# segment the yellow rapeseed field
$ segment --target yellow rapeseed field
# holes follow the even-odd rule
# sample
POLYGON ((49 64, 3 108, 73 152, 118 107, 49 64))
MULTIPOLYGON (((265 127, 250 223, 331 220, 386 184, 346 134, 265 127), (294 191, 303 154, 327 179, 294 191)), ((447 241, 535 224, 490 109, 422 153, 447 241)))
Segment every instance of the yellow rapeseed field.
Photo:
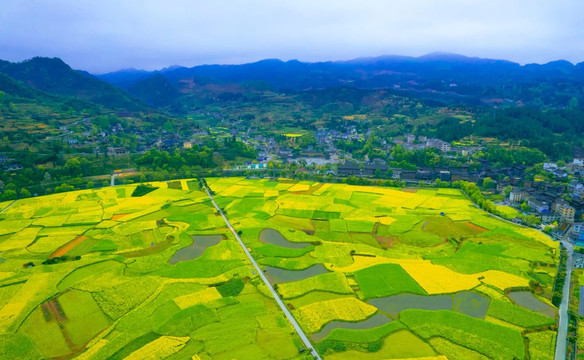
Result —
POLYGON ((294 185, 287 190, 290 192, 295 192, 306 191, 310 189, 310 185, 304 184, 296 184, 294 185))
POLYGON ((480 284, 477 274, 471 275, 457 273, 444 266, 439 265, 435 265, 428 261, 418 263, 402 263, 400 264, 417 283, 429 294, 435 294, 450 293, 472 289, 480 284))
POLYGON ((529 285, 529 281, 526 279, 516 275, 496 270, 488 270, 477 275, 484 277, 481 281, 486 284, 491 285, 501 290, 511 287, 521 287, 529 285))
POLYGON ((163 336, 147 344, 141 348, 135 351, 125 358, 125 360, 154 360, 166 358, 182 349, 190 338, 188 337, 163 336))
POLYGON ((222 297, 215 287, 210 287, 206 289, 195 293, 194 293, 181 296, 174 298, 174 303, 182 309, 184 309, 197 304, 204 303, 215 300, 219 299, 222 297))
POLYGON ((50 275, 47 273, 39 273, 32 276, 28 280, 12 298, 9 302, 4 305, 0 311, 0 332, 4 332, 14 321, 27 305, 29 301, 33 299, 39 290, 43 289, 47 286, 46 282, 50 275))
POLYGON ((354 298, 342 298, 314 303, 301 307, 298 311, 298 316, 299 320, 304 326, 309 333, 314 333, 318 331, 327 323, 334 320, 355 321, 359 321, 364 320, 375 313, 378 310, 373 306, 354 298))
POLYGON ((74 359, 79 360, 87 360, 93 358, 94 355, 102 348, 108 343, 108 341, 104 339, 99 339, 94 345, 90 347, 84 352, 74 359))
POLYGON ((269 189, 264 191, 264 197, 270 197, 279 196, 279 191, 277 190, 269 189))

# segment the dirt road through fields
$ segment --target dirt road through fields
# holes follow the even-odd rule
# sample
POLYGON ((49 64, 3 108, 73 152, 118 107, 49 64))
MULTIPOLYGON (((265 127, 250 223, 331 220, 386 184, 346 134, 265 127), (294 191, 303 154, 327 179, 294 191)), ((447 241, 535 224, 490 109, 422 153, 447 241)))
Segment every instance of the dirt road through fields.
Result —
POLYGON ((274 297, 276 301, 300 337, 307 349, 309 349, 316 360, 321 360, 321 359, 308 338, 278 295, 257 263, 250 253, 245 245, 239 236, 215 201, 208 188, 204 187, 207 194, 216 209, 222 217, 228 228, 230 229, 234 236, 238 241, 240 245, 264 283, 268 288, 274 297))

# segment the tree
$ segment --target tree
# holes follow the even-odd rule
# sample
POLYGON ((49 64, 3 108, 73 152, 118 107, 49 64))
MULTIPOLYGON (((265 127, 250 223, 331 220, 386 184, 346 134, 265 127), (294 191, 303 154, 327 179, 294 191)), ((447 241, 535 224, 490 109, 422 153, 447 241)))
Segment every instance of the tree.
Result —
POLYGON ((67 160, 64 167, 71 176, 76 176, 80 174, 81 170, 81 164, 79 158, 75 157, 74 157, 67 160))
POLYGON ((15 200, 17 199, 17 194, 15 190, 6 190, 2 196, 2 198, 1 196, 2 201, 6 201, 15 200))
POLYGON ((25 188, 21 188, 19 194, 20 194, 20 198, 27 198, 31 197, 31 193, 25 188))
POLYGON ((509 197, 510 193, 512 192, 513 188, 511 185, 509 185, 504 188, 504 194, 506 198, 509 197))
POLYGON ((493 180, 489 177, 486 177, 483 181, 483 188, 487 189, 491 189, 494 188, 495 184, 493 180))
POLYGON ((94 182, 90 180, 90 181, 87 182, 86 187, 88 189, 93 189, 95 184, 94 183, 94 182))

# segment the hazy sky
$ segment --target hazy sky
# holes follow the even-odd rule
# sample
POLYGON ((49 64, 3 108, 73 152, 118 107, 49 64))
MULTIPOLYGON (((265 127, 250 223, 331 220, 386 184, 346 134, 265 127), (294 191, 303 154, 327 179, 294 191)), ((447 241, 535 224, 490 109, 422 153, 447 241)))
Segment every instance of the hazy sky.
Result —
POLYGON ((213 63, 245 63, 265 58, 296 59, 304 61, 338 60, 381 55, 421 55, 435 51, 459 53, 463 55, 506 59, 526 63, 565 59, 575 63, 584 61, 584 0, 301 0, 2 0, 0 7, 0 59, 19 61, 35 56, 59 57, 75 68, 100 73, 130 67, 152 70, 175 64, 190 66, 213 63))

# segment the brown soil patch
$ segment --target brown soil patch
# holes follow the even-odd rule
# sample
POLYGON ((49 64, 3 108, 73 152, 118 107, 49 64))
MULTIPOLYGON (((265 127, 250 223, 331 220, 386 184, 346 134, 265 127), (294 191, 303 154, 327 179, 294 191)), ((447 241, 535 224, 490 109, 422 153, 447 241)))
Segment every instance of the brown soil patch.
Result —
POLYGON ((83 235, 81 235, 61 247, 49 256, 50 259, 55 257, 59 257, 64 255, 75 247, 81 243, 86 239, 87 239, 87 236, 83 235))
POLYGON ((484 228, 470 222, 466 222, 465 225, 474 230, 480 233, 488 231, 488 230, 484 228))
POLYGON ((301 231, 305 232, 308 235, 314 235, 315 231, 316 230, 308 230, 302 229, 301 231))
POLYGON ((128 215, 129 214, 115 214, 115 216, 114 214, 110 220, 115 221, 116 221, 128 215))
POLYGON ((407 188, 402 188, 401 191, 411 193, 417 193, 418 190, 417 189, 407 188))
POLYGON ((374 235, 375 238, 378 242, 380 246, 384 249, 386 249, 394 246, 394 236, 389 237, 385 237, 377 235, 374 235))

